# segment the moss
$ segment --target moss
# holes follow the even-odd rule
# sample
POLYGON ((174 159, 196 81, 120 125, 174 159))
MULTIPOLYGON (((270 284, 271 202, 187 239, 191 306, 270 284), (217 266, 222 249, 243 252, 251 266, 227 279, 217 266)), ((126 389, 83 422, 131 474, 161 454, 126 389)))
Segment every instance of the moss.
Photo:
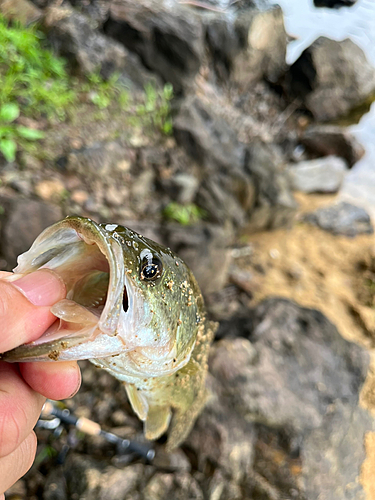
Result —
POLYGON ((193 225, 197 223, 206 216, 205 211, 196 205, 192 204, 183 205, 175 202, 170 202, 166 207, 163 213, 164 217, 168 220, 173 220, 184 226, 188 226, 193 225))

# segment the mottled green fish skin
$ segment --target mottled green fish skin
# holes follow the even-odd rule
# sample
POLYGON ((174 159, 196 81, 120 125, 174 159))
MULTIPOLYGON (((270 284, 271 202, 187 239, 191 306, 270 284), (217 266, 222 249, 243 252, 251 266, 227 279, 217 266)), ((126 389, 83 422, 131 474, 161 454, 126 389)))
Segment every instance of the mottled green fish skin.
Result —
MULTIPOLYGON (((176 338, 177 351, 181 357, 191 351, 192 343, 194 345, 189 362, 179 370, 172 374, 160 377, 142 378, 135 380, 130 377, 125 386, 130 401, 134 410, 145 423, 145 435, 147 439, 158 439, 169 427, 167 448, 171 450, 176 447, 186 438, 205 403, 207 396, 205 381, 208 368, 208 353, 218 324, 207 319, 203 298, 198 285, 192 273, 186 264, 170 250, 150 240, 127 228, 118 225, 111 236, 119 241, 123 248, 125 268, 142 292, 145 299, 150 305, 153 312, 153 327, 157 333, 159 323, 164 323, 176 338), (163 264, 163 275, 154 283, 147 283, 141 279, 139 269, 141 262, 140 256, 143 250, 149 250, 155 255, 159 256, 163 264), (146 414, 142 414, 142 398, 147 400, 149 408, 146 414)), ((90 360, 95 364, 102 367, 121 380, 125 377, 119 373, 116 360, 119 356, 114 356, 109 359, 90 360), (104 362, 109 362, 109 366, 104 366, 104 362)))

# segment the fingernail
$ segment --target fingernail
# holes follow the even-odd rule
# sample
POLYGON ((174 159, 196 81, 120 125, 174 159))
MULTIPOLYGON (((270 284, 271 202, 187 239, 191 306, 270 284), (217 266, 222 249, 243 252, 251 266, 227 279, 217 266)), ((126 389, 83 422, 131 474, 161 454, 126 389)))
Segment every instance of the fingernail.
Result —
POLYGON ((49 306, 54 304, 65 296, 65 285, 59 276, 52 271, 43 269, 29 274, 16 281, 12 282, 13 286, 17 287, 31 303, 37 306, 49 306))
POLYGON ((68 399, 71 398, 76 395, 79 390, 81 386, 82 378, 81 372, 79 367, 77 365, 77 369, 79 373, 79 380, 75 390, 74 391, 69 397, 68 399))

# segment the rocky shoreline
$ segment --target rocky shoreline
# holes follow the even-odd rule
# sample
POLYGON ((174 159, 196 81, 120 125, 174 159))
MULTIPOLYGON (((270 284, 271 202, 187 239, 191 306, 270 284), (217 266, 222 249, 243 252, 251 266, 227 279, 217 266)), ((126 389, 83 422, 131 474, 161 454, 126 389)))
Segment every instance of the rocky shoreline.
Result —
MULTIPOLYGON (((53 500, 78 499, 155 500, 160 499, 258 500, 375 499, 371 486, 371 437, 374 430, 371 376, 365 386, 366 410, 359 406, 360 393, 370 367, 374 335, 375 278, 373 226, 365 210, 333 199, 347 173, 364 154, 363 148, 340 122, 374 98, 375 70, 351 40, 336 42, 322 37, 311 45, 291 67, 285 61, 288 40, 281 9, 266 0, 234 2, 228 10, 216 3, 145 0, 77 0, 70 2, 11 0, 0 4, 0 11, 11 18, 21 11, 26 22, 39 21, 53 50, 68 60, 68 68, 81 78, 98 71, 104 80, 113 78, 129 93, 129 106, 121 107, 115 100, 99 111, 92 103, 92 95, 77 105, 74 116, 61 122, 27 119, 27 126, 45 131, 38 151, 19 151, 13 163, 0 158, 0 268, 12 269, 17 255, 26 250, 42 229, 69 213, 126 225, 176 250, 198 276, 211 316, 222 323, 211 354, 209 385, 212 396, 186 443, 169 457, 159 441, 155 460, 149 464, 114 455, 114 448, 99 438, 83 437, 70 428, 57 439, 45 430, 39 431, 39 455, 33 470, 8 493, 7 500, 19 498, 53 500), (164 108, 167 100, 172 127, 166 128, 164 108), (350 269, 344 269, 339 252, 350 258, 350 269), (169 102, 168 84, 173 84, 173 98, 169 102), (313 282, 315 295, 307 293, 313 282)), ((65 403, 78 414, 99 421, 104 428, 121 436, 141 439, 141 425, 131 412, 122 387, 114 379, 83 362, 83 387, 73 400, 65 403)))

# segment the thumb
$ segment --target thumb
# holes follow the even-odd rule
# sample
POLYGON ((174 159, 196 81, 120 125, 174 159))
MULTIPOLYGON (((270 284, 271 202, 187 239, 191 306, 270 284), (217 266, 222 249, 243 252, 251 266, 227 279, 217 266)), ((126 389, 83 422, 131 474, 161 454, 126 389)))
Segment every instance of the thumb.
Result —
POLYGON ((27 275, 18 280, 12 282, 0 280, 0 352, 4 352, 27 342, 30 342, 39 338, 56 319, 50 311, 50 306, 64 298, 66 293, 64 284, 57 274, 49 270, 43 269, 27 275))

